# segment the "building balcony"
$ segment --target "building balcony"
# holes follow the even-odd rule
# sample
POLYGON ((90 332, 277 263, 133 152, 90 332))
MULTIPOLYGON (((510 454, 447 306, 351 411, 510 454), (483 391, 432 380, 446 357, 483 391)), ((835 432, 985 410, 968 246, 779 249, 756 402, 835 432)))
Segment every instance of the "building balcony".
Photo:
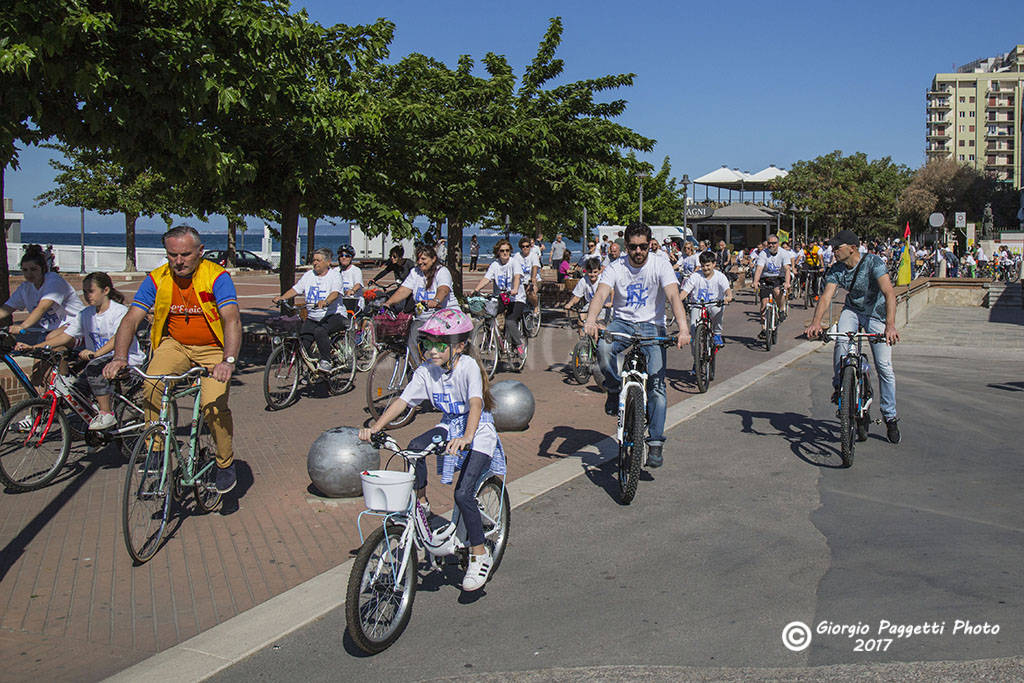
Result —
POLYGON ((950 102, 946 101, 934 100, 930 100, 927 105, 927 109, 932 110, 947 110, 951 108, 950 102))
POLYGON ((938 132, 932 131, 927 134, 925 138, 932 140, 946 140, 951 137, 948 133, 942 132, 938 132))
POLYGON ((988 104, 986 109, 1008 109, 1012 110, 1016 107, 1012 101, 1005 101, 1003 102, 997 102, 994 104, 988 104))
POLYGON ((994 133, 985 133, 985 138, 1009 138, 1013 136, 1013 132, 1009 130, 1002 130, 994 133))
POLYGON ((926 155, 930 157, 944 157, 950 155, 950 150, 946 148, 927 148, 926 151, 926 155))
POLYGON ((1013 165, 1012 160, 1005 161, 1007 162, 987 163, 985 164, 985 168, 994 170, 999 169, 1013 168, 1014 164, 1013 165))

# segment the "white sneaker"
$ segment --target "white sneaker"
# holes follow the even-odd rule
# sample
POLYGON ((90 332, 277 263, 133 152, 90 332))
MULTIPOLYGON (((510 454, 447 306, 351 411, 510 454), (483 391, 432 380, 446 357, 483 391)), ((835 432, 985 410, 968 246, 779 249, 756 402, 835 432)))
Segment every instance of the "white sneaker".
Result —
POLYGON ((34 418, 30 417, 26 417, 16 423, 15 431, 19 433, 26 433, 30 431, 35 423, 34 418))
POLYGON ((318 364, 318 369, 320 372, 329 373, 332 369, 333 366, 330 360, 320 360, 318 364))
POLYGON ((87 427, 91 431, 99 431, 111 428, 116 425, 116 417, 111 413, 101 412, 94 416, 87 427))
POLYGON ((462 585, 462 590, 469 592, 478 590, 484 586, 488 578, 492 564, 492 557, 489 550, 485 550, 485 554, 481 555, 470 554, 468 567, 462 585))

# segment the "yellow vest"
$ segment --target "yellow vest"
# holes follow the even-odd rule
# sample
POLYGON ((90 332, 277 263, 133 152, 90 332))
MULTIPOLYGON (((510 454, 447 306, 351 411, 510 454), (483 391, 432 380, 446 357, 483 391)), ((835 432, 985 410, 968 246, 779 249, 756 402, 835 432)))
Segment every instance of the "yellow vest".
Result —
MULTIPOLYGON (((193 290, 196 294, 202 311, 214 334, 222 346, 224 342, 223 327, 212 289, 216 278, 225 271, 222 267, 203 257, 192 276, 193 290)), ((153 310, 154 320, 151 332, 152 347, 155 351, 163 336, 169 314, 174 284, 170 264, 164 264, 150 273, 156 285, 157 292, 153 310)))

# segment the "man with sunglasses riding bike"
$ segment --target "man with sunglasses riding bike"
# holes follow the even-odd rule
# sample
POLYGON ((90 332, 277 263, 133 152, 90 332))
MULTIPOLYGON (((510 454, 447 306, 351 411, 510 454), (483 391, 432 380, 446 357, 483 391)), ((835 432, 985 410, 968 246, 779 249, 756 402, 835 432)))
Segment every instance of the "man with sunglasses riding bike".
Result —
POLYGON ((760 252, 757 259, 755 272, 753 280, 753 289, 757 292, 760 308, 762 329, 757 338, 764 339, 766 334, 764 314, 769 298, 773 292, 781 311, 782 293, 783 289, 789 290, 791 274, 790 264, 791 260, 787 252, 780 249, 780 241, 778 236, 774 234, 769 236, 767 243, 768 248, 760 252))
MULTIPOLYGON (((685 320, 677 277, 668 259, 649 256, 651 230, 647 225, 639 222, 630 225, 624 233, 628 259, 609 265, 603 272, 589 307, 584 332, 597 340, 599 333, 597 321, 609 296, 614 292, 613 304, 614 318, 607 326, 607 331, 625 334, 640 334, 646 336, 666 336, 665 305, 667 299, 677 320, 685 320)), ((662 466, 666 404, 665 369, 666 349, 659 345, 644 345, 643 349, 646 359, 649 378, 648 389, 648 466, 653 468, 662 466)), ((621 382, 616 357, 628 346, 627 342, 606 340, 602 337, 598 345, 598 358, 608 396, 605 405, 606 415, 617 415, 621 382)), ((681 350, 689 341, 689 332, 686 325, 682 325, 676 343, 681 350)))

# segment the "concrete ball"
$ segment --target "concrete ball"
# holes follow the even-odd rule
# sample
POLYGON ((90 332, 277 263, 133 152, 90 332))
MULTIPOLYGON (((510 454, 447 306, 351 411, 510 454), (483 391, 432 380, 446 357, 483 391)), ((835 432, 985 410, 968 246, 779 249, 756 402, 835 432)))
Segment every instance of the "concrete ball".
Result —
POLYGON ((493 415, 497 431, 523 431, 527 429, 535 411, 535 401, 532 393, 526 385, 516 380, 505 380, 491 384, 491 393, 494 400, 493 415))
POLYGON ((380 460, 377 449, 367 442, 361 441, 358 437, 358 429, 351 427, 336 427, 325 431, 315 440, 309 450, 307 458, 307 471, 312 482, 318 491, 328 497, 356 497, 362 494, 360 474, 367 469, 378 469, 380 460))

